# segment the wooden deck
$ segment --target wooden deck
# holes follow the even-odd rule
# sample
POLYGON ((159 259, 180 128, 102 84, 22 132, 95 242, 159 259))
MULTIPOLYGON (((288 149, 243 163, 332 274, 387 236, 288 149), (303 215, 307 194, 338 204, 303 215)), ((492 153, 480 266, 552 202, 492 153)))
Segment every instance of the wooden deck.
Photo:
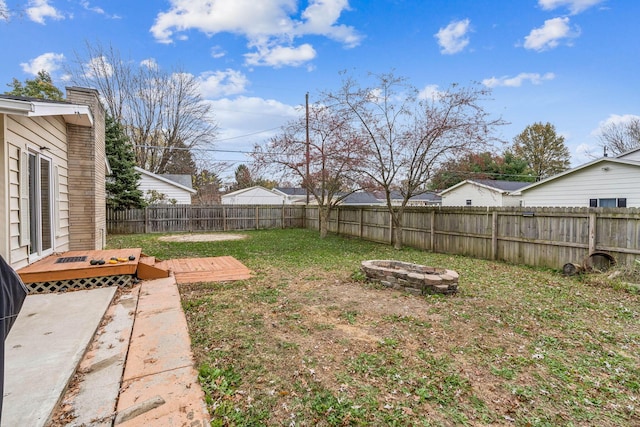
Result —
POLYGON ((141 253, 141 248, 128 249, 122 249, 87 251, 72 251, 49 256, 17 271, 25 284, 126 275, 135 275, 142 280, 165 277, 169 277, 169 271, 174 273, 177 283, 182 284, 191 283, 242 280, 252 277, 250 270, 237 260, 230 256, 207 258, 193 258, 158 261, 141 253), (127 260, 112 265, 108 262, 113 257, 127 260), (93 259, 97 260, 102 259, 106 261, 104 265, 90 265, 93 259), (61 259, 86 257, 82 260, 78 259, 71 259, 67 262, 57 262, 61 259), (130 255, 136 258, 129 262, 130 255))
POLYGON ((178 284, 243 280, 248 279, 252 277, 250 270, 236 259, 230 256, 224 256, 220 257, 200 258, 176 259, 162 261, 155 264, 155 267, 173 272, 178 284))
POLYGON ((141 253, 140 247, 133 249, 122 249, 87 251, 71 251, 60 254, 55 254, 47 257, 17 271, 24 283, 33 283, 109 276, 124 275, 136 275, 137 268, 141 253), (78 261, 58 263, 59 258, 86 257, 85 261, 78 261), (114 264, 107 263, 113 257, 127 259, 127 261, 114 264), (107 262, 103 265, 90 265, 92 259, 102 259, 107 262), (132 261, 128 260, 131 255, 136 258, 132 261))

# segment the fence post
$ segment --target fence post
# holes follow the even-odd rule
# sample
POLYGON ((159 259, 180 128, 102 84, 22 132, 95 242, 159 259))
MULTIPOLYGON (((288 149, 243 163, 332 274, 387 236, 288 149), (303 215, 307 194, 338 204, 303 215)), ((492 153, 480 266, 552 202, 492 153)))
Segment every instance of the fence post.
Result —
POLYGON ((227 231, 227 223, 226 212, 226 208, 223 204, 222 208, 223 220, 223 231, 227 231))
POLYGON ((596 231, 597 215, 594 211, 589 214, 589 256, 596 251, 596 246, 597 238, 596 231))
POLYGON ((363 235, 363 213, 364 209, 361 207, 359 210, 359 238, 361 239, 363 235))
POLYGON ((148 207, 145 207, 144 210, 144 226, 145 234, 148 234, 149 232, 149 220, 148 207))
POLYGON ((393 245, 393 216, 392 209, 390 210, 389 217, 389 244, 392 245, 393 245))
POLYGON ((255 209, 255 227, 257 231, 259 228, 259 213, 258 206, 256 206, 255 209))
POLYGON ((281 228, 284 229, 285 227, 285 204, 283 203, 281 208, 282 212, 281 217, 281 228))
POLYGON ((498 213, 495 209, 492 214, 492 250, 491 252, 492 256, 492 260, 497 260, 498 250, 498 213))
POLYGON ((435 222, 436 224, 435 217, 436 213, 435 209, 431 211, 430 222, 430 227, 431 231, 430 236, 430 250, 435 253, 435 222))

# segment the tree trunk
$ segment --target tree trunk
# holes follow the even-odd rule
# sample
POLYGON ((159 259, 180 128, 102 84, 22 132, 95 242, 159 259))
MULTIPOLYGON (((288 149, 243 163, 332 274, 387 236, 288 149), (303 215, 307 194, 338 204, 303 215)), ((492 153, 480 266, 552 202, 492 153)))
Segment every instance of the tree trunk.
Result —
POLYGON ((327 236, 328 230, 328 222, 330 210, 328 207, 324 206, 320 206, 319 209, 320 234, 320 238, 324 238, 327 236))
POLYGON ((392 215, 391 213, 393 227, 392 238, 394 249, 400 250, 403 246, 403 237, 402 214, 402 210, 392 210, 392 215))

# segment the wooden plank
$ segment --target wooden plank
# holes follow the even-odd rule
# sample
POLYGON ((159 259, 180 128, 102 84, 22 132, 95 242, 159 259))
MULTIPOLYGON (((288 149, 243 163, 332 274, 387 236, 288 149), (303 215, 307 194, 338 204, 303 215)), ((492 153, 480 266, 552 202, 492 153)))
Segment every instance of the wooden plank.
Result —
POLYGON ((122 249, 87 251, 71 251, 60 254, 51 255, 24 268, 17 271, 24 283, 35 283, 52 281, 99 277, 118 275, 134 275, 136 272, 141 251, 141 248, 127 249, 122 249), (127 261, 114 264, 105 263, 104 265, 90 265, 92 259, 102 259, 107 261, 113 257, 120 258, 126 258, 127 261), (55 263, 59 258, 68 257, 82 257, 82 255, 87 257, 85 261, 64 263, 55 263), (131 261, 127 260, 130 255, 133 255, 135 259, 131 261))
POLYGON ((237 260, 230 256, 223 256, 221 257, 195 258, 166 260, 156 264, 156 267, 171 271, 174 275, 178 284, 182 284, 204 282, 215 282, 224 281, 245 280, 252 277, 250 270, 237 260))
POLYGON ((165 270, 152 265, 147 264, 143 262, 139 262, 136 274, 138 278, 145 280, 163 278, 169 277, 169 271, 165 270))

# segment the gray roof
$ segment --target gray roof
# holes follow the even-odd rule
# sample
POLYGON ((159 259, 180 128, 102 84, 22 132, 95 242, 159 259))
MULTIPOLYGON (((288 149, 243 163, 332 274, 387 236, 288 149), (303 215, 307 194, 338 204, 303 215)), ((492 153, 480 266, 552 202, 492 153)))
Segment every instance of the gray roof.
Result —
POLYGON ((294 187, 276 187, 275 189, 281 192, 290 196, 306 196, 307 192, 306 189, 302 188, 294 187))
POLYGON ((346 197, 341 203, 346 205, 353 204, 366 204, 377 205, 381 202, 372 194, 364 191, 360 191, 351 194, 346 197))
POLYGON ((9 94, 0 94, 0 99, 4 99, 29 102, 42 102, 49 103, 66 104, 73 105, 73 103, 67 100, 62 99, 62 100, 47 99, 41 98, 32 97, 20 96, 9 94))
POLYGON ((192 176, 187 174, 159 174, 159 176, 161 176, 166 179, 170 180, 190 189, 192 189, 192 176))
POLYGON ((532 184, 531 182, 510 181, 494 180, 468 180, 480 184, 500 190, 510 192, 518 190, 532 184))

